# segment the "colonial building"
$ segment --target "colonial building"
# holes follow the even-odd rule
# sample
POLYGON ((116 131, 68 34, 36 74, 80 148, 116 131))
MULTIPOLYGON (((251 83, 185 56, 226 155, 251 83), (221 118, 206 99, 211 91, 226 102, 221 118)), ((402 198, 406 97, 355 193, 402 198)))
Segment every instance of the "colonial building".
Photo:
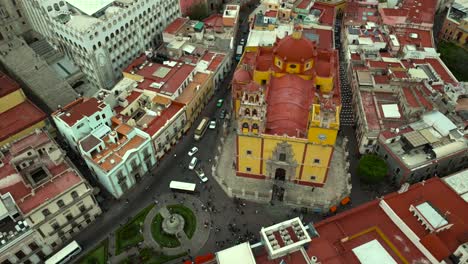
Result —
POLYGON ((0 154, 0 192, 2 196, 2 202, 8 210, 8 216, 3 215, 3 223, 2 228, 10 228, 9 232, 3 230, 0 248, 0 260, 6 263, 42 263, 47 255, 62 244, 70 239, 72 235, 88 225, 100 214, 101 210, 94 197, 92 188, 73 166, 64 153, 52 139, 44 132, 37 130, 36 131, 12 143, 9 148, 3 148, 0 154))
POLYGON ((268 227, 262 227, 259 233, 262 242, 251 244, 247 242, 198 258, 201 264, 229 264, 234 257, 239 263, 260 264, 292 263, 296 264, 319 263, 338 263, 361 264, 388 263, 425 263, 446 264, 465 263, 468 259, 466 231, 468 227, 467 221, 468 217, 467 192, 468 171, 466 170, 443 179, 435 177, 427 181, 402 187, 399 191, 338 214, 316 223, 303 223, 298 217, 278 223, 268 227))
POLYGON ((7 144, 28 134, 39 128, 49 127, 49 122, 44 112, 27 99, 19 84, 17 83, 4 73, 0 72, 0 118, 1 122, 0 127, 0 146, 7 144))
POLYGON ((179 16, 180 12, 177 0, 141 1, 134 0, 128 1, 96 1, 91 4, 86 1, 76 0, 54 0, 52 1, 22 1, 24 12, 34 30, 42 34, 49 41, 69 55, 87 76, 90 82, 97 88, 111 88, 121 76, 121 71, 134 57, 153 46, 161 42, 161 33, 167 24, 179 16))
POLYGON ((441 31, 440 29, 439 37, 444 40, 451 41, 461 46, 466 46, 468 42, 468 2, 466 1, 458 0, 453 2, 449 9, 447 13, 441 31))
POLYGON ((237 141, 236 168, 238 176, 254 178, 261 180, 270 180, 280 183, 285 182, 296 183, 301 185, 323 187, 326 181, 339 129, 340 98, 337 77, 338 60, 336 51, 317 49, 316 44, 303 36, 300 28, 296 28, 292 34, 276 41, 272 47, 260 47, 250 48, 245 52, 232 81, 233 110, 237 123, 237 141))
POLYGON ((69 145, 75 152, 79 153, 78 145, 78 141, 90 134, 93 130, 103 126, 104 125, 110 126, 113 113, 112 108, 106 103, 95 98, 80 98, 60 108, 51 115, 61 136, 66 140, 69 145))
POLYGON ((124 124, 118 124, 113 130, 109 126, 105 125, 95 129, 87 136, 82 139, 78 142, 80 152, 85 160, 86 163, 95 176, 106 189, 110 193, 117 198, 121 197, 125 192, 133 186, 152 168, 155 163, 154 149, 152 145, 150 136, 137 128, 124 124))

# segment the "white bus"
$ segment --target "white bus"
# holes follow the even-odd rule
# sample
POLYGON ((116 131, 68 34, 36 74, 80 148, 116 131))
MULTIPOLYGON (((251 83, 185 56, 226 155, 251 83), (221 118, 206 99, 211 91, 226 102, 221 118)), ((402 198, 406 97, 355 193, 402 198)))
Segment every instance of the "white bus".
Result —
POLYGON ((200 140, 203 136, 207 129, 209 123, 209 119, 208 117, 204 117, 199 124, 195 131, 194 138, 196 140, 200 140))
POLYGON ((171 181, 169 186, 172 191, 176 191, 183 192, 191 193, 195 192, 196 186, 196 184, 192 183, 183 182, 177 181, 171 181))
POLYGON ((46 260, 44 264, 62 264, 66 263, 71 260, 72 257, 80 253, 82 249, 76 241, 72 241, 71 243, 64 247, 59 251, 51 257, 46 260))

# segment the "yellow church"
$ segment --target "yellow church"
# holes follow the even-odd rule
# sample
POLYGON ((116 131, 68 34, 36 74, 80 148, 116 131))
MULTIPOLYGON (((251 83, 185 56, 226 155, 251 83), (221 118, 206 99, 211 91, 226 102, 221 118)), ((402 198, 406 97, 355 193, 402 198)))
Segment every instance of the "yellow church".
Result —
POLYGON ((295 28, 293 33, 281 39, 277 39, 273 46, 265 47, 251 47, 247 48, 234 74, 232 82, 232 95, 234 116, 237 122, 236 155, 236 176, 263 180, 272 180, 276 182, 290 182, 302 185, 321 187, 325 184, 339 128, 339 114, 341 105, 338 82, 338 54, 336 50, 321 50, 316 48, 316 43, 303 36, 300 28, 295 28))

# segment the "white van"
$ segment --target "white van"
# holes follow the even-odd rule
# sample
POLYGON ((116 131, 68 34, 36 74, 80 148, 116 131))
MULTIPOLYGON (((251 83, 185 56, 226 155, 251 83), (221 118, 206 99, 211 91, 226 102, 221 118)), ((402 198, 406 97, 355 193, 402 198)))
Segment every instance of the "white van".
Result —
POLYGON ((193 157, 189 164, 188 168, 190 169, 188 170, 193 170, 196 166, 198 161, 197 157, 193 157))

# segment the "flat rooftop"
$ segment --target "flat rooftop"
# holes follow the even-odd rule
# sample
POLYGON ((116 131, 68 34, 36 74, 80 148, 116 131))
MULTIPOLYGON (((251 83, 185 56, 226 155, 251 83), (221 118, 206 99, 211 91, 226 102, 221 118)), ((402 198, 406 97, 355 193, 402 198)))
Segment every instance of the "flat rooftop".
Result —
POLYGON ((407 123, 407 122, 398 104, 399 102, 397 96, 392 93, 378 92, 372 92, 361 90, 359 92, 361 96, 361 102, 364 113, 366 118, 366 122, 369 130, 382 130, 392 128, 397 128, 407 123), (387 105, 393 105, 396 107, 398 114, 392 115, 385 115, 384 108, 387 105))
POLYGON ((92 16, 99 11, 105 8, 114 2, 114 0, 66 0, 67 3, 74 7, 78 9, 83 13, 89 16, 92 16))
MULTIPOLYGON (((63 159, 59 164, 55 164, 48 155, 40 155, 40 162, 46 167, 50 174, 39 186, 33 187, 23 175, 19 174, 14 165, 10 163, 12 159, 28 150, 38 148, 51 142, 50 138, 43 132, 38 133, 33 133, 12 144, 9 152, 7 152, 2 160, 4 165, 0 171, 0 192, 5 193, 10 192, 16 202, 19 209, 25 214, 27 214, 44 203, 65 192, 73 186, 82 182, 83 180, 78 173, 69 165, 67 160, 63 159)), ((56 148, 59 148, 54 144, 56 148)))
POLYGON ((195 68, 195 66, 178 61, 170 60, 172 61, 165 61, 164 64, 154 63, 146 61, 146 56, 142 55, 131 63, 124 71, 129 75, 133 75, 135 79, 140 79, 138 86, 138 88, 161 93, 167 95, 173 95, 186 79, 191 75, 195 68))
POLYGON ((0 142, 34 125, 41 121, 46 120, 47 117, 46 114, 31 102, 28 99, 20 104, 0 114, 0 142))

